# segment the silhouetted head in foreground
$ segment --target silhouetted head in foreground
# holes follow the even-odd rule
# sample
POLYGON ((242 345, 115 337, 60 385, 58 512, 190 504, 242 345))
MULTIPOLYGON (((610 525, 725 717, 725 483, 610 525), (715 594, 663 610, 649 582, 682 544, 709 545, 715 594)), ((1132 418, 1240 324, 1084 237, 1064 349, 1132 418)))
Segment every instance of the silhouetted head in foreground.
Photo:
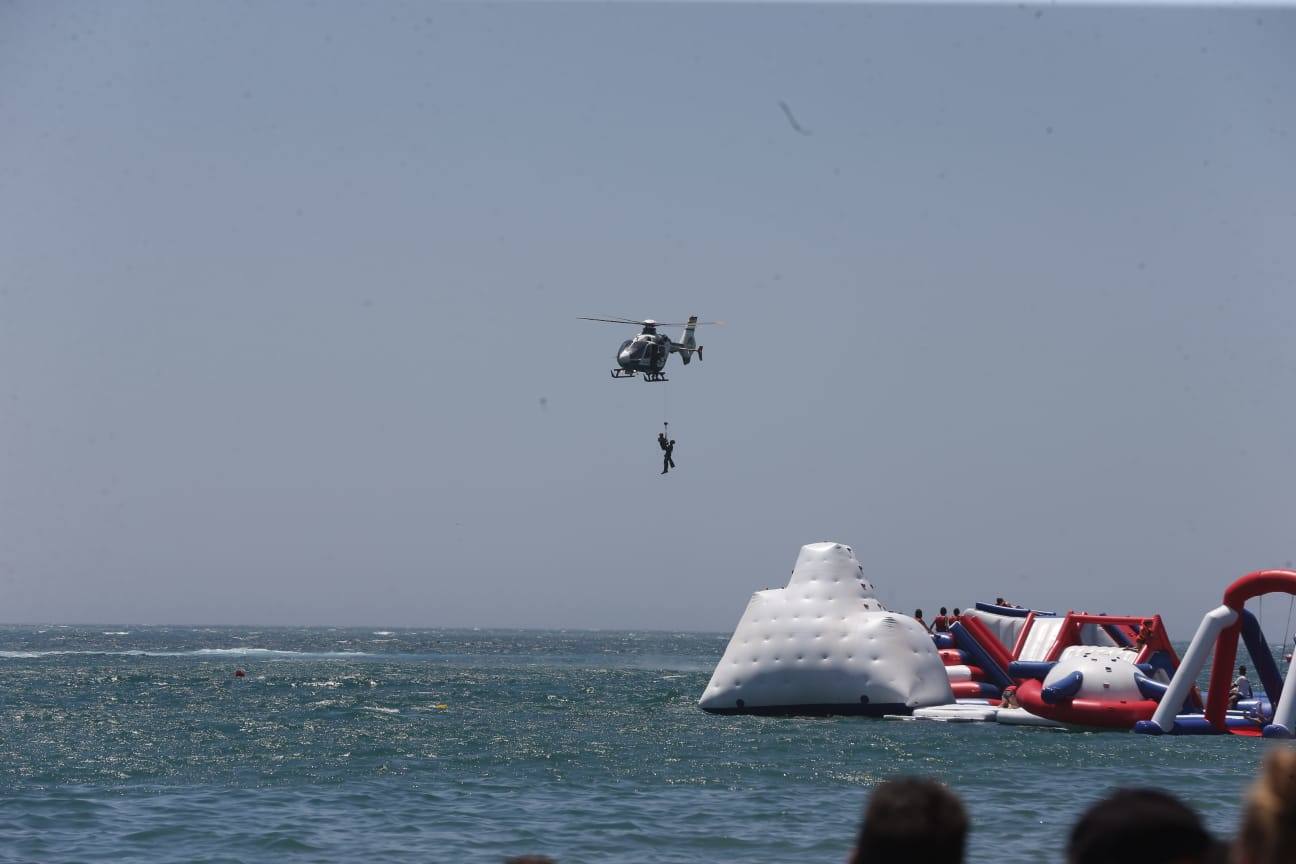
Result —
POLYGON ((1285 748, 1272 750, 1265 759, 1263 771, 1249 791, 1240 830, 1235 843, 1235 860, 1241 864, 1279 864, 1296 860, 1296 752, 1285 748))
POLYGON ((968 823, 965 811, 958 797, 943 785, 933 780, 918 778, 899 778, 880 785, 872 792, 849 864, 878 864, 882 862, 913 864, 959 864, 963 859, 968 823))
POLYGON ((1072 828, 1067 847, 1067 864, 1106 864, 1117 861, 1136 861, 1140 864, 1204 864, 1215 860, 1215 844, 1195 812, 1173 796, 1154 789, 1123 789, 1114 792, 1089 808, 1072 828))

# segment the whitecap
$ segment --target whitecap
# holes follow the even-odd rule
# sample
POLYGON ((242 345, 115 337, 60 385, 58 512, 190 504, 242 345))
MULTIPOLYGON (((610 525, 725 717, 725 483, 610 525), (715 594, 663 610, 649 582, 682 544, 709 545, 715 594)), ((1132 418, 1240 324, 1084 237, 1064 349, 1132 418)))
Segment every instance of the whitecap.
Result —
POLYGON ((159 652, 152 656, 182 656, 186 654, 191 654, 199 656, 250 656, 273 657, 348 657, 373 656, 367 652, 355 651, 325 651, 315 652, 249 647, 237 647, 233 648, 207 648, 189 652, 177 652, 166 654, 159 652))
POLYGON ((387 707, 375 706, 361 706, 360 710, 375 712, 386 714, 400 714, 399 709, 387 707))
POLYGON ((373 657, 373 653, 356 651, 310 652, 260 648, 207 648, 184 651, 153 651, 137 649, 119 650, 97 650, 93 649, 73 650, 68 649, 29 651, 0 651, 0 659, 36 659, 44 657, 70 655, 156 657, 218 657, 223 656, 238 657, 291 658, 344 658, 373 657))

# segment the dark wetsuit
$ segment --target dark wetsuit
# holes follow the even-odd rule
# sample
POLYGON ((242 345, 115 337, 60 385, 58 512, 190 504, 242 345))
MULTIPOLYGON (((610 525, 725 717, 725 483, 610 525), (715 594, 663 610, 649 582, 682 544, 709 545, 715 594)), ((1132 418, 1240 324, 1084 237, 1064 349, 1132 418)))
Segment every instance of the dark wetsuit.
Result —
POLYGON ((658 437, 659 445, 663 451, 663 467, 662 474, 667 473, 669 469, 675 467, 672 456, 675 443, 674 439, 666 440, 664 433, 658 437))

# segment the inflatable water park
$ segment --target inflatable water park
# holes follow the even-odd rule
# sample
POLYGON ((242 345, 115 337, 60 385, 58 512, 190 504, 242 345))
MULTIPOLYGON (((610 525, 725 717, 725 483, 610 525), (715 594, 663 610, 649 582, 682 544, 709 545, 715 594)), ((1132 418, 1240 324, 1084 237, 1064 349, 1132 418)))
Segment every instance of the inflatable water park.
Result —
POLYGON ((1229 734, 1290 739, 1296 731, 1296 680, 1289 670, 1284 682, 1271 646, 1246 602, 1273 593, 1296 595, 1296 571, 1268 570, 1248 574, 1227 586, 1220 606, 1207 612, 1182 658, 1177 655, 1160 615, 1121 615, 1035 610, 998 603, 980 603, 945 620, 939 632, 931 632, 921 620, 884 608, 851 546, 824 541, 802 546, 787 586, 754 592, 698 703, 703 711, 718 714, 791 715, 862 715, 889 719, 997 723, 1085 731, 1109 730, 1159 735, 1229 734), (1240 637, 1260 684, 1258 694, 1234 680, 1240 637), (1199 677, 1213 656, 1207 690, 1199 689, 1199 677))

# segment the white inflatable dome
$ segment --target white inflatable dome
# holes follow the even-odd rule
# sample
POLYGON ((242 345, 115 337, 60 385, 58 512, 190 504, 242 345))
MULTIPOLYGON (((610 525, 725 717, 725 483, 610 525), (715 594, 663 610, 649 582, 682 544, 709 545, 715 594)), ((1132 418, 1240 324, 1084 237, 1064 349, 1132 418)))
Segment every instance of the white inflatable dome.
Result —
POLYGON ((1043 687, 1058 686, 1074 672, 1082 672, 1082 683, 1072 698, 1119 702, 1136 702, 1144 700, 1137 685, 1136 676, 1140 673, 1134 662, 1137 651, 1114 647, 1078 645, 1065 648, 1056 663, 1043 679, 1043 687))
POLYGON ((912 618, 887 611, 878 600, 850 546, 825 541, 802 547, 787 587, 754 593, 699 703, 707 712, 767 714, 904 714, 916 708, 955 702, 946 671, 929 634, 912 618))

